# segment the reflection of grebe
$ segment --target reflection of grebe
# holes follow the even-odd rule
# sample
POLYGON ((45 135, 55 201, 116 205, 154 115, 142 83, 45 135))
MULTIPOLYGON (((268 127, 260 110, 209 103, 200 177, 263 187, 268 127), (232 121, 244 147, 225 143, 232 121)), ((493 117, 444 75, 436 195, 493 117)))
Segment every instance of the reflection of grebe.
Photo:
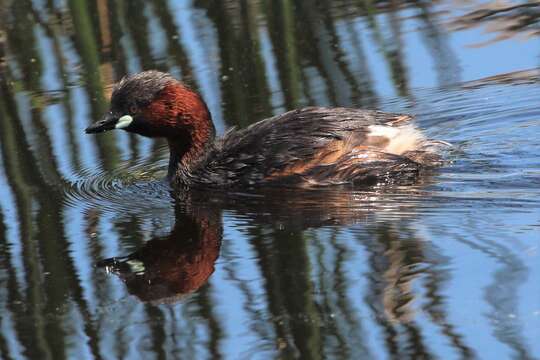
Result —
POLYGON ((86 133, 95 133, 114 129, 120 129, 150 137, 165 137, 168 141, 170 150, 169 177, 173 184, 186 187, 201 186, 249 186, 259 184, 280 184, 304 186, 356 183, 392 182, 414 178, 422 167, 436 165, 439 159, 434 150, 437 142, 427 140, 410 122, 411 116, 355 109, 314 107, 295 110, 254 124, 243 130, 229 132, 221 139, 215 141, 215 132, 209 111, 201 97, 168 74, 155 71, 147 71, 122 79, 114 88, 111 101, 111 109, 104 118, 86 129, 86 133))
POLYGON ((203 213, 191 214, 193 215, 177 214, 175 226, 169 235, 155 238, 147 242, 142 248, 127 256, 107 259, 100 262, 98 266, 106 267, 110 271, 117 274, 127 285, 129 292, 137 296, 143 301, 164 302, 175 301, 182 295, 195 291, 205 283, 214 271, 214 265, 219 255, 222 238, 222 225, 219 217, 203 213))
POLYGON ((173 302, 178 300, 185 294, 195 291, 205 284, 214 271, 214 264, 218 257, 222 239, 221 213, 225 210, 249 214, 251 225, 263 226, 268 225, 291 231, 301 231, 308 228, 315 228, 327 225, 348 225, 371 222, 370 217, 378 215, 379 206, 383 206, 383 215, 389 211, 389 203, 395 204, 395 212, 409 215, 419 188, 415 187, 402 187, 400 191, 407 191, 401 196, 408 201, 401 203, 399 196, 392 193, 399 189, 391 189, 381 193, 360 191, 339 187, 314 190, 268 188, 257 191, 247 192, 200 191, 196 189, 192 191, 174 193, 176 206, 175 225, 168 236, 157 237, 147 242, 144 246, 128 256, 110 258, 100 261, 98 265, 119 276, 127 286, 129 291, 144 301, 161 302, 173 302))

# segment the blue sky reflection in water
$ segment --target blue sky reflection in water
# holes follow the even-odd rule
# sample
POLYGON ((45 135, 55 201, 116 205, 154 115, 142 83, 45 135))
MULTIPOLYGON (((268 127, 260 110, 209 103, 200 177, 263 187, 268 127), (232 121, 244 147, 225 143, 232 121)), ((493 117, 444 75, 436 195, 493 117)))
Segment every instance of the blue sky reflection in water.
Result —
POLYGON ((0 6, 0 32, 0 358, 265 358, 269 357, 336 358, 540 358, 540 350, 540 182, 540 45, 540 6, 534 2, 508 1, 491 2, 309 1, 290 2, 232 1, 9 2, 0 6), (428 135, 454 143, 448 154, 449 164, 411 186, 364 189, 336 188, 317 191, 240 191, 228 194, 208 192, 172 196, 164 177, 168 156, 165 144, 119 132, 91 138, 82 130, 106 110, 109 85, 127 73, 153 68, 166 70, 196 87, 206 99, 220 133, 230 126, 243 127, 270 115, 304 105, 353 106, 412 113, 428 135))

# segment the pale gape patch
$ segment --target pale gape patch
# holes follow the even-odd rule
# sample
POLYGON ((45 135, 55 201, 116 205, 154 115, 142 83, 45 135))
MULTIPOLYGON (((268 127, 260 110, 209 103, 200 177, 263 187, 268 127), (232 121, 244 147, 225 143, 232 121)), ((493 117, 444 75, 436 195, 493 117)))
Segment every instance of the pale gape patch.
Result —
POLYGON ((371 125, 367 128, 369 129, 368 137, 382 137, 388 139, 388 142, 384 145, 383 150, 391 154, 400 155, 406 152, 411 151, 418 150, 425 141, 425 139, 421 132, 412 125, 408 124, 405 125, 394 127, 382 125, 371 125))

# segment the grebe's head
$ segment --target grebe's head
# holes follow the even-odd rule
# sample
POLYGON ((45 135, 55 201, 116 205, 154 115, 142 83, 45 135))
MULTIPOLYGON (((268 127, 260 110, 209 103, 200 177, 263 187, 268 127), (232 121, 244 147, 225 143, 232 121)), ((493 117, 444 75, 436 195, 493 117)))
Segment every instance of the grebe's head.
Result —
POLYGON ((87 128, 85 133, 98 133, 116 129, 120 129, 150 137, 164 137, 169 138, 177 136, 186 131, 191 132, 202 126, 204 127, 211 122, 210 115, 204 102, 199 95, 175 79, 169 74, 152 70, 125 77, 114 86, 111 98, 111 106, 109 112, 104 117, 87 128))

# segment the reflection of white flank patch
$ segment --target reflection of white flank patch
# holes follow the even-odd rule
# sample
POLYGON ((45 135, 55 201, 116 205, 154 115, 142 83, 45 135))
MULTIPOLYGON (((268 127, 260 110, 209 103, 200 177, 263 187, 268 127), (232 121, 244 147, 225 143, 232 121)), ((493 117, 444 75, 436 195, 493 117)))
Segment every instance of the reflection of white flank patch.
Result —
POLYGON ((412 125, 405 125, 397 127, 393 127, 381 125, 371 125, 368 127, 369 131, 368 136, 388 138, 389 142, 384 146, 383 150, 389 153, 399 155, 409 151, 418 150, 425 140, 425 139, 421 132, 412 125))
POLYGON ((133 120, 132 116, 128 115, 125 115, 119 118, 117 123, 115 126, 116 129, 123 129, 129 126, 133 120))
POLYGON ((135 259, 131 259, 126 262, 130 267, 131 272, 135 273, 136 274, 144 273, 145 271, 145 267, 143 262, 139 260, 135 259))

